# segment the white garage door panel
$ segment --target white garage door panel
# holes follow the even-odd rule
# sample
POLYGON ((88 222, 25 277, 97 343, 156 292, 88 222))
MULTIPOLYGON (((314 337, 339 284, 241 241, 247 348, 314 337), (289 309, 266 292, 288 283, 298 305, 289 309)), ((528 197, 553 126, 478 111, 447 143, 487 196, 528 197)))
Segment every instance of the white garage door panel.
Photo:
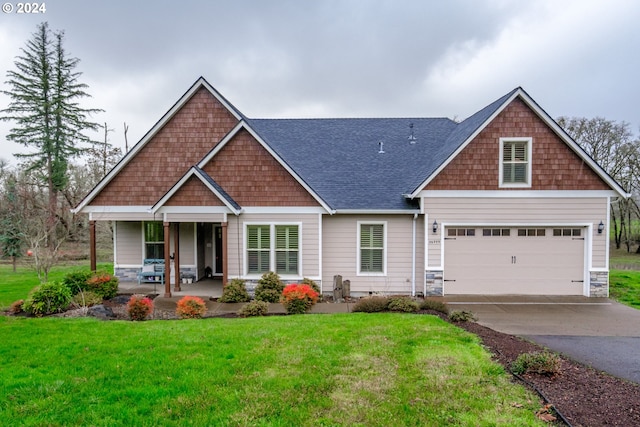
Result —
POLYGON ((518 294, 541 295, 582 295, 584 275, 584 239, 570 236, 553 236, 553 229, 546 229, 546 236, 517 236, 517 229, 511 229, 510 236, 482 236, 482 229, 476 229, 476 236, 460 236, 445 239, 444 294, 518 294))

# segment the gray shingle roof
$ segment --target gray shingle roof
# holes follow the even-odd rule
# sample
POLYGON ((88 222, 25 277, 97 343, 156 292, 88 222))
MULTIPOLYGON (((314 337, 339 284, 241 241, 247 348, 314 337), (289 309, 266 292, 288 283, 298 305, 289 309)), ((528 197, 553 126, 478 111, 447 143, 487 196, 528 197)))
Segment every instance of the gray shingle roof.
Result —
POLYGON ((249 126, 317 193, 333 210, 397 210, 416 209, 417 204, 403 196, 411 193, 441 165, 514 93, 516 89, 460 123, 444 118, 378 118, 318 119, 246 119, 249 126), (416 140, 414 144, 410 144, 411 123, 416 140), (384 153, 378 153, 382 141, 384 153))

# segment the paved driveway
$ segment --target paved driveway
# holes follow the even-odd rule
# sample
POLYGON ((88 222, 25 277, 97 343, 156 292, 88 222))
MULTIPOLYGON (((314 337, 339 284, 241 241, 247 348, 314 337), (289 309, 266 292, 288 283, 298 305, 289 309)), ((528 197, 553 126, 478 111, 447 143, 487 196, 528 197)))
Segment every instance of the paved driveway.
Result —
POLYGON ((640 384, 640 310, 633 309, 608 299, 576 297, 503 297, 454 296, 445 298, 454 310, 469 310, 476 314, 480 324, 501 332, 524 337, 528 339, 580 362, 611 374, 640 384))

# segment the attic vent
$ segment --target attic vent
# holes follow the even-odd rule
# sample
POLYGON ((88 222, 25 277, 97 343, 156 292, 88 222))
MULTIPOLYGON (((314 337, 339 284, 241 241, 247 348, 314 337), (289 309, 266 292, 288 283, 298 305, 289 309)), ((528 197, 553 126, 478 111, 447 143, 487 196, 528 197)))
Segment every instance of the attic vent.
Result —
POLYGON ((378 153, 380 154, 384 154, 385 152, 383 146, 384 144, 381 140, 379 143, 379 149, 378 153))
POLYGON ((411 122, 409 126, 410 128, 410 134, 408 138, 410 144, 415 144, 417 140, 417 139, 414 134, 414 124, 412 123, 411 122))

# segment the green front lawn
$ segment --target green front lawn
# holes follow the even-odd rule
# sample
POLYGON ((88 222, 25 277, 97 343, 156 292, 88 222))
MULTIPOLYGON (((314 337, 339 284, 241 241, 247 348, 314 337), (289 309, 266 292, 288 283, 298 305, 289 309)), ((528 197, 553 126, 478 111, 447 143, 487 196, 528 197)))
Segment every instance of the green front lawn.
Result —
POLYGON ((628 270, 611 270, 609 279, 610 283, 610 297, 621 303, 635 308, 640 309, 640 271, 628 270))
POLYGON ((103 322, 88 318, 73 319, 0 317, 0 417, 4 425, 103 426, 125 425, 146 426, 227 426, 321 426, 458 425, 463 426, 540 425, 533 413, 539 406, 538 398, 514 382, 480 345, 478 338, 432 316, 401 314, 341 314, 325 315, 272 316, 266 318, 131 322, 119 321, 103 322))

